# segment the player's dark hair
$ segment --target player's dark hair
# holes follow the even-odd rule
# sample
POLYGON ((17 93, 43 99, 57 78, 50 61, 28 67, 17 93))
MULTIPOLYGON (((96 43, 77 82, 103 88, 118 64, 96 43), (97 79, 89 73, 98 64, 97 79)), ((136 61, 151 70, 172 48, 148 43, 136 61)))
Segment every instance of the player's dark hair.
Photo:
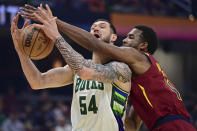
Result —
POLYGON ((100 21, 104 21, 108 23, 109 23, 110 27, 113 32, 111 33, 116 34, 117 33, 114 25, 109 21, 105 19, 98 19, 93 23, 100 21))
POLYGON ((151 55, 152 54, 156 51, 158 44, 158 40, 157 36, 155 32, 152 28, 142 25, 136 25, 138 26, 133 27, 142 31, 141 38, 142 42, 148 42, 148 51, 151 55))

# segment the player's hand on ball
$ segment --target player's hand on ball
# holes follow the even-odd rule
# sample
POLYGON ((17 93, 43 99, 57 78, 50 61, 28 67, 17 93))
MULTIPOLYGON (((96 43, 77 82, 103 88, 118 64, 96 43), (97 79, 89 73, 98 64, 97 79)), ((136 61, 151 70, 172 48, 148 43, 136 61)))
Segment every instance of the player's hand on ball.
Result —
POLYGON ((28 26, 29 22, 27 21, 25 22, 22 28, 23 29, 18 29, 18 25, 17 27, 19 16, 19 12, 14 18, 12 21, 10 31, 11 29, 11 33, 14 44, 16 51, 20 50, 19 49, 19 43, 20 45, 19 40, 21 31, 27 26, 28 26))
POLYGON ((49 38, 53 41, 55 41, 58 37, 62 37, 61 36, 58 30, 56 22, 57 17, 54 17, 48 5, 46 5, 47 11, 48 13, 45 12, 42 6, 42 4, 39 8, 38 6, 38 10, 40 11, 41 16, 36 13, 33 13, 33 16, 40 21, 43 25, 38 24, 34 24, 35 27, 42 29, 49 38))

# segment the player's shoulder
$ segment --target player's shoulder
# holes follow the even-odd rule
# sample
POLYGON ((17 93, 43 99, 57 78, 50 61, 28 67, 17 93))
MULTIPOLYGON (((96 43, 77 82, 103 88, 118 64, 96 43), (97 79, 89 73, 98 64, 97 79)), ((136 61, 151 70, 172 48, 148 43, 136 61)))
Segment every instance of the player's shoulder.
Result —
POLYGON ((121 67, 130 69, 128 65, 125 63, 117 61, 112 61, 108 63, 107 64, 107 65, 111 65, 121 67))
POLYGON ((128 65, 122 62, 116 61, 112 61, 107 64, 107 65, 112 67, 116 73, 124 74, 125 75, 129 75, 130 76, 132 72, 128 65))

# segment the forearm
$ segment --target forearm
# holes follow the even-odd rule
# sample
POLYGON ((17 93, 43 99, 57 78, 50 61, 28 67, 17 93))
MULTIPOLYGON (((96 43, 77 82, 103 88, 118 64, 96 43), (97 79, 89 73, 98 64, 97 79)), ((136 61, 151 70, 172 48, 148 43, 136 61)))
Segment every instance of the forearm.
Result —
POLYGON ((105 66, 101 64, 95 64, 94 62, 87 60, 81 55, 73 49, 72 48, 62 37, 58 37, 55 42, 56 47, 58 48, 64 59, 69 66, 72 70, 75 73, 82 79, 90 79, 98 81, 107 82, 119 81, 125 84, 126 83, 130 82, 131 78, 131 72, 128 66, 128 65, 121 63, 116 62, 110 63, 105 66))
MULTIPOLYGON (((129 58, 128 60, 127 54, 124 50, 116 46, 108 44, 98 39, 88 32, 82 29, 75 26, 69 24, 58 19, 56 20, 58 27, 58 29, 62 31, 62 32, 68 36, 78 44, 89 50, 94 52, 98 52, 101 55, 109 59, 113 59, 115 60, 122 61, 128 64, 130 60, 129 58)), ((129 54, 131 54, 130 52, 129 54)))
POLYGON ((36 86, 37 88, 40 84, 41 75, 40 71, 36 68, 32 61, 26 56, 23 54, 21 54, 23 53, 19 51, 17 52, 21 63, 22 69, 29 83, 33 89, 36 89, 36 86))
POLYGON ((126 117, 125 121, 125 125, 126 131, 138 131, 142 124, 142 121, 138 114, 136 113, 133 107, 131 107, 129 112, 126 117))
POLYGON ((75 26, 69 24, 58 19, 57 18, 57 22, 56 20, 58 27, 58 29, 68 36, 78 44, 91 51, 95 51, 99 48, 97 48, 97 43, 99 42, 93 35, 86 31, 82 29, 75 26))
POLYGON ((55 44, 58 49, 62 55, 64 59, 69 66, 72 70, 74 73, 78 73, 81 69, 82 71, 83 66, 83 62, 85 61, 84 57, 78 53, 73 49, 72 48, 64 39, 63 37, 60 37, 56 39, 55 44))

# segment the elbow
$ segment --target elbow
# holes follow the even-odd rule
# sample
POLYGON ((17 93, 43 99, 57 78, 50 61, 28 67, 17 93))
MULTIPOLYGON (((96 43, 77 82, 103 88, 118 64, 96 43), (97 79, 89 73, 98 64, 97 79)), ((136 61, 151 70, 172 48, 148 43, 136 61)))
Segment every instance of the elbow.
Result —
POLYGON ((91 74, 92 74, 90 69, 89 69, 85 67, 83 67, 82 70, 81 69, 78 73, 77 71, 77 75, 83 80, 89 80, 91 78, 91 74))
POLYGON ((42 89, 39 87, 42 87, 38 84, 30 84, 30 85, 33 90, 37 90, 42 89))
POLYGON ((41 81, 36 81, 38 82, 34 82, 30 83, 31 88, 34 90, 44 89, 44 87, 41 81))
POLYGON ((46 79, 46 75, 43 73, 39 74, 37 74, 37 75, 30 78, 32 79, 28 79, 28 83, 29 81, 30 86, 33 90, 37 90, 46 88, 46 84, 47 80, 46 79))
POLYGON ((88 80, 89 78, 87 74, 83 72, 80 71, 76 74, 83 80, 88 80))
POLYGON ((39 88, 36 86, 32 86, 30 87, 34 90, 38 90, 39 88))

